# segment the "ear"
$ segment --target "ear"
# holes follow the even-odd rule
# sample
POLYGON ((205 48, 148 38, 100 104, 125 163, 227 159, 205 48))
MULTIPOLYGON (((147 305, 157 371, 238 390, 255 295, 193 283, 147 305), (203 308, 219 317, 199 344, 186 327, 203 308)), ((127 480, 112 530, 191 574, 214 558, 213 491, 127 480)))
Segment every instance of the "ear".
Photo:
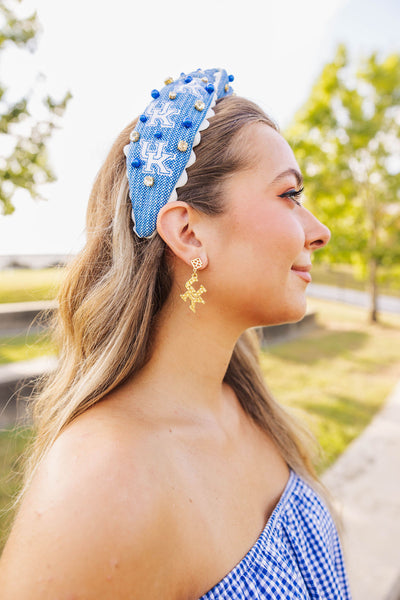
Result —
POLYGON ((199 217, 199 213, 185 202, 177 201, 168 202, 160 209, 157 220, 157 230, 160 236, 166 243, 173 253, 187 264, 190 265, 190 261, 195 258, 200 258, 203 264, 203 267, 207 266, 208 260, 207 254, 200 235, 199 217))

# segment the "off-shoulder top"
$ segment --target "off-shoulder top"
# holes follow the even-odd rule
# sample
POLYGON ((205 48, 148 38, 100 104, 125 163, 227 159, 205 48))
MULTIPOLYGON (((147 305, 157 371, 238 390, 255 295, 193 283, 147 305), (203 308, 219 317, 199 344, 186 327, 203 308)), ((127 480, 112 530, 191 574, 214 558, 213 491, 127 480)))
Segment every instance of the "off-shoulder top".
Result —
POLYGON ((262 532, 256 542, 245 556, 225 577, 203 596, 199 600, 223 600, 227 599, 244 600, 351 600, 351 596, 338 534, 332 518, 326 506, 317 493, 299 476, 291 469, 288 482, 279 501, 262 532))

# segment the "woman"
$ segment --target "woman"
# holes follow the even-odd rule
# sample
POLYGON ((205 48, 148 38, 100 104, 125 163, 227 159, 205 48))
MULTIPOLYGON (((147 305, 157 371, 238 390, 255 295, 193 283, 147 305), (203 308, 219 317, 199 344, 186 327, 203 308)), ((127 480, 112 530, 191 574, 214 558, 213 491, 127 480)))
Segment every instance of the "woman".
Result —
POLYGON ((298 427, 267 392, 257 361, 257 347, 248 328, 298 320, 304 315, 312 252, 328 243, 330 232, 300 203, 302 180, 294 155, 272 121, 254 103, 232 95, 231 81, 224 70, 195 71, 152 91, 153 99, 142 115, 119 136, 97 178, 90 199, 87 218, 87 244, 71 266, 59 296, 57 331, 60 347, 59 366, 35 401, 34 415, 37 434, 20 507, 4 553, 0 582, 3 599, 112 599, 327 598, 350 598, 337 532, 325 504, 313 489, 319 487, 298 427))

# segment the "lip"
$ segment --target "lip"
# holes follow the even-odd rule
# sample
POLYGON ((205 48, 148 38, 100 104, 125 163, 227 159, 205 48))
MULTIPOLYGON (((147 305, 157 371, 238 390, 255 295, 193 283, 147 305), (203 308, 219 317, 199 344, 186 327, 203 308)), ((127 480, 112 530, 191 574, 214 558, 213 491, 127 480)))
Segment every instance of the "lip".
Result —
POLYGON ((309 271, 311 270, 311 265, 306 265, 304 266, 293 266, 291 269, 296 275, 308 283, 309 283, 313 280, 309 271))

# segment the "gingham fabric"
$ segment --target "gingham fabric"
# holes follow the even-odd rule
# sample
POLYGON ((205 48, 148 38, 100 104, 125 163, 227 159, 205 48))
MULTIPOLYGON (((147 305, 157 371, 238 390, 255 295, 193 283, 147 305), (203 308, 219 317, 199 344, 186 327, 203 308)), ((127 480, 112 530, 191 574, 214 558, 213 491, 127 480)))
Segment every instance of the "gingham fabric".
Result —
POLYGON ((134 224, 134 230, 139 237, 151 237, 155 231, 157 218, 160 209, 169 201, 177 199, 176 189, 184 185, 187 180, 186 169, 197 160, 193 149, 201 140, 200 132, 209 126, 209 120, 214 114, 213 107, 218 99, 232 94, 231 82, 234 78, 223 69, 199 69, 188 74, 182 73, 176 80, 168 79, 165 86, 160 90, 154 89, 151 93, 153 99, 143 112, 130 136, 130 143, 124 148, 132 209, 132 217, 134 224))
POLYGON ((199 600, 221 600, 225 599, 244 600, 256 599, 263 600, 351 600, 351 595, 343 561, 342 551, 336 529, 328 510, 314 490, 295 473, 291 471, 288 483, 280 500, 255 544, 246 555, 222 580, 199 600))

